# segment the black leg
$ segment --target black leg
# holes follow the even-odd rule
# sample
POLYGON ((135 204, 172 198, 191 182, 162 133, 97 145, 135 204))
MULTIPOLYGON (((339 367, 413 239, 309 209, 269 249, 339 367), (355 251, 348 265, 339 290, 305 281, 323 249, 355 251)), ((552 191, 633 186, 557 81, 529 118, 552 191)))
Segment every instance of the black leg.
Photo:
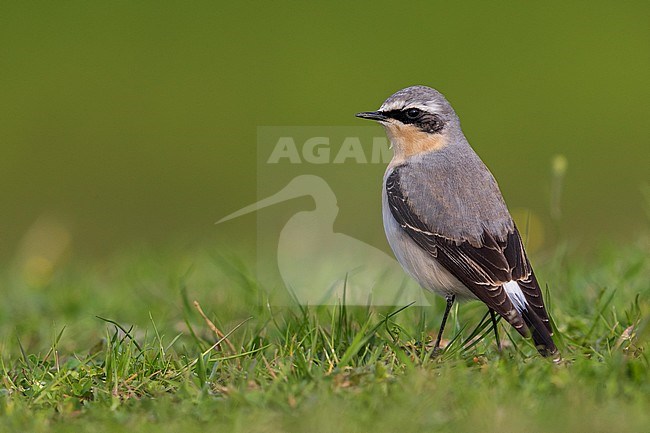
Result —
POLYGON ((434 351, 438 351, 440 346, 441 341, 443 332, 448 316, 453 304, 455 299, 455 295, 447 295, 446 298, 446 309, 444 313, 442 321, 436 340, 434 347, 434 351))
POLYGON ((501 351, 501 346, 497 325, 497 318, 495 312, 490 308, 489 310, 496 341, 498 351, 501 351))

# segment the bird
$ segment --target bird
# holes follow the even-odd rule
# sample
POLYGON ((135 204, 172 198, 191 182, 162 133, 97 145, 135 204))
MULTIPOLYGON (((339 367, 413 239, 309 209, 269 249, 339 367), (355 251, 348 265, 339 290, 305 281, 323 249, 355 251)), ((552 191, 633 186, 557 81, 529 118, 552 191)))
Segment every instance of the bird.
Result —
POLYGON ((449 313, 455 301, 480 300, 488 307, 496 334, 496 313, 524 337, 531 337, 538 352, 545 357, 560 355, 552 337, 553 332, 540 287, 526 253, 521 236, 509 212, 495 178, 470 145, 462 130, 458 116, 444 95, 430 87, 418 85, 405 88, 388 97, 378 110, 357 113, 356 117, 375 121, 383 126, 393 148, 393 157, 386 169, 383 180, 382 197, 383 224, 388 243, 403 269, 424 288, 446 298, 446 307, 434 346, 434 351, 439 351, 442 336, 449 313))

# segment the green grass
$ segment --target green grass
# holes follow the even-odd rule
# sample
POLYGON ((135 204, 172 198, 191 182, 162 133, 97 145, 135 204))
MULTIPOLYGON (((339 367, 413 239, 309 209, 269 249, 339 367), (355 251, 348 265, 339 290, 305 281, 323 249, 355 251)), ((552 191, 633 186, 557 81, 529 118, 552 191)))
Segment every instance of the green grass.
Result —
POLYGON ((535 257, 539 276, 551 287, 549 305, 557 328, 556 339, 564 358, 559 365, 539 357, 531 344, 500 324, 504 350, 499 354, 489 327, 477 330, 478 339, 470 340, 486 310, 477 302, 465 304, 453 312, 445 337, 452 341, 443 355, 432 357, 426 347, 437 330, 444 302, 438 301, 433 308, 369 309, 358 307, 269 307, 245 262, 210 251, 163 253, 145 250, 98 262, 73 261, 46 276, 25 275, 19 263, 0 271, 2 294, 0 309, 0 431, 142 431, 177 432, 211 431, 246 432, 295 431, 331 432, 448 431, 570 431, 645 432, 650 424, 650 378, 648 356, 650 305, 650 238, 643 237, 625 248, 602 248, 598 254, 579 261, 561 250, 545 260, 535 257), (203 318, 192 301, 197 300, 209 320, 203 318))

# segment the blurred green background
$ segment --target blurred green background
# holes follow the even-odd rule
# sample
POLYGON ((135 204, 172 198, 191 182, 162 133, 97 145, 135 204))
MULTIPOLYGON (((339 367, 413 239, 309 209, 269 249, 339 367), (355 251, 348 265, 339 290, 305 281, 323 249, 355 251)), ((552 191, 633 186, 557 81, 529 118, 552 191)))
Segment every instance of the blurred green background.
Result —
MULTIPOLYGON (((136 243, 217 242, 232 244, 251 239, 253 217, 236 222, 226 230, 212 224, 223 216, 256 200, 256 132, 259 125, 359 125, 353 113, 376 108, 389 94, 407 85, 427 84, 444 92, 459 114, 467 137, 498 179, 511 209, 526 209, 550 227, 551 161, 560 154, 569 162, 563 186, 561 225, 563 237, 577 242, 593 239, 629 240, 648 225, 647 200, 650 178, 647 126, 650 103, 650 3, 598 1, 493 4, 488 2, 374 2, 365 4, 336 1, 321 4, 293 2, 72 2, 2 2, 0 9, 0 199, 0 257, 11 258, 30 248, 66 249, 74 254, 102 255, 136 243), (41 244, 45 237, 54 245, 41 244)), ((374 232, 377 244, 384 242, 379 213, 379 177, 374 191, 361 191, 377 209, 376 218, 347 213, 342 202, 337 229, 346 232, 363 222, 365 236, 374 232)), ((354 171, 348 182, 355 187, 354 171)))

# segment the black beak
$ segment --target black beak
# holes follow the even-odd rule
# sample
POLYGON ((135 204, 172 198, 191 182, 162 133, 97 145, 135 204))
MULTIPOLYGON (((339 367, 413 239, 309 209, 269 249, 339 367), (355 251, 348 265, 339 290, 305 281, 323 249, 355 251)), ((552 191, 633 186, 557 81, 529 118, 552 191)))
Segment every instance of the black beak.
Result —
POLYGON ((373 120, 378 121, 385 121, 389 118, 383 114, 383 113, 379 111, 376 111, 372 112, 361 112, 356 114, 355 116, 360 118, 373 120))

